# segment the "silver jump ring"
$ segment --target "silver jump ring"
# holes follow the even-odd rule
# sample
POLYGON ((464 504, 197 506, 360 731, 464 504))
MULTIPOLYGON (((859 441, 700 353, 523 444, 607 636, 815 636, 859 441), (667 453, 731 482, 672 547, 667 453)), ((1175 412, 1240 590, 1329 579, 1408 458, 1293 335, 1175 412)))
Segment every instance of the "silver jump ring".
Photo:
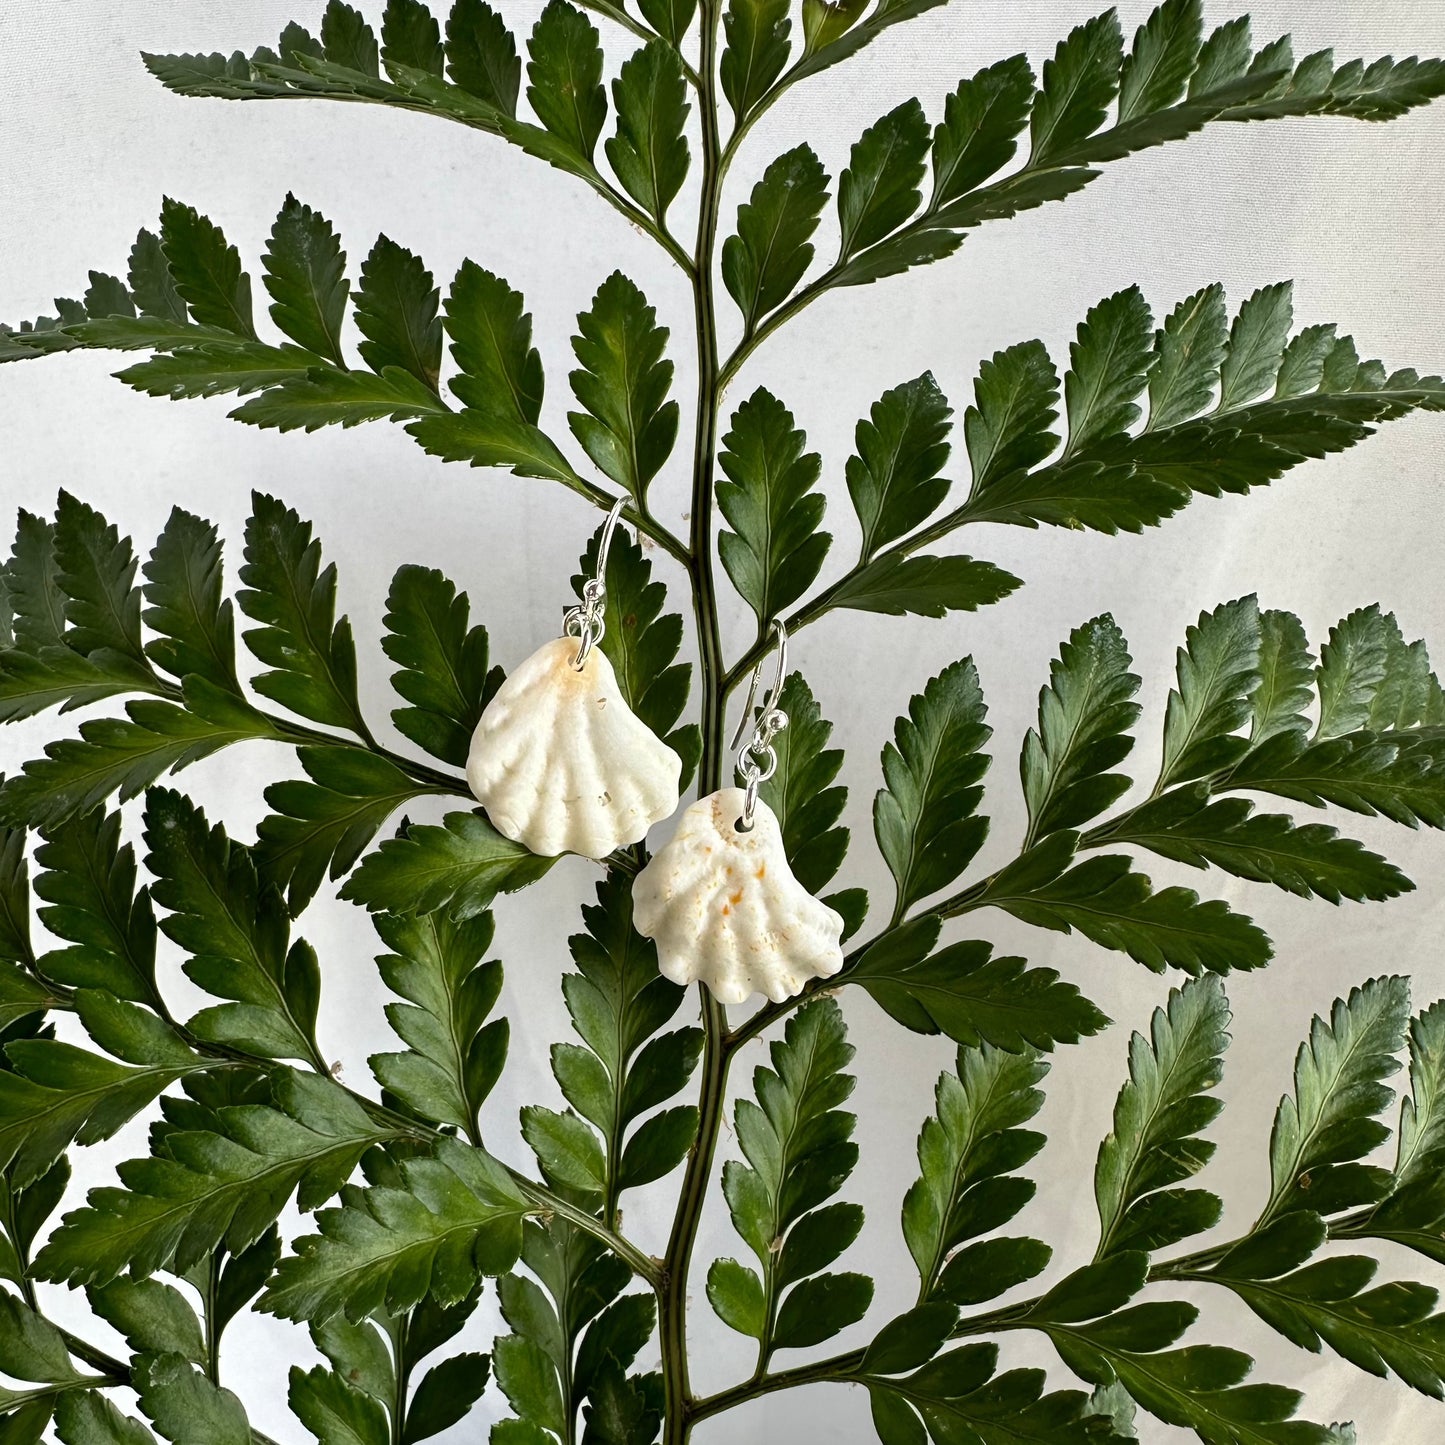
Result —
POLYGON ((581 607, 571 608, 564 618, 564 634, 579 639, 578 651, 572 662, 574 669, 582 671, 593 647, 601 641, 606 632, 606 620, 600 605, 590 615, 581 607))
POLYGON ((731 745, 736 752, 735 769, 745 782, 743 815, 735 822, 736 831, 748 833, 753 827, 760 784, 775 775, 779 761, 772 739, 789 724, 787 715, 778 705, 786 674, 787 660, 787 631, 781 620, 774 619, 773 628, 778 640, 778 665, 773 683, 755 720, 753 714, 762 668, 761 659, 754 669, 743 714, 731 745))
POLYGON ((771 779, 777 771, 778 760, 776 749, 770 744, 760 746, 755 739, 740 754, 738 769, 746 779, 754 780, 760 783, 771 779))
POLYGON ((760 778, 755 776, 748 776, 745 786, 743 816, 735 822, 735 830, 744 833, 751 831, 758 797, 760 778))

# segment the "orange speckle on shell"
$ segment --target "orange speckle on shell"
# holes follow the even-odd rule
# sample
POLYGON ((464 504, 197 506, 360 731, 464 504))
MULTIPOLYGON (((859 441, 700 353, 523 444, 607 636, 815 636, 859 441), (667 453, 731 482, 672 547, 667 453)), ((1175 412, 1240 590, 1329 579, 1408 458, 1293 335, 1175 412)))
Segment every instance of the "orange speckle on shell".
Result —
POLYGON ((761 863, 757 869, 754 876, 761 880, 766 876, 767 871, 767 867, 766 863, 761 863))
POLYGON ((734 905, 740 904, 743 896, 743 890, 739 889, 729 896, 729 902, 734 905))

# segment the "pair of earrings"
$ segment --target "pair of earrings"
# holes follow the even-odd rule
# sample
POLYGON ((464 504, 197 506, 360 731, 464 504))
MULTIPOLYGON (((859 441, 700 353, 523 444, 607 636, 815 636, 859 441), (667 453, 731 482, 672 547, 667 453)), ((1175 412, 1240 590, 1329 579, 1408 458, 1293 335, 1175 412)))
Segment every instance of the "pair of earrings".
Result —
MULTIPOLYGON (((621 694, 611 663, 597 645, 605 633, 606 555, 623 503, 617 502, 604 525, 594 576, 585 584, 581 603, 566 614, 562 637, 544 645, 510 675, 489 703, 474 732, 467 767, 468 785, 498 831, 540 855, 573 852, 596 859, 643 839, 652 826, 675 813, 679 802, 681 759, 634 714, 621 694)), ((762 666, 756 669, 734 746, 742 787, 725 787, 688 806, 673 837, 641 871, 633 883, 634 924, 657 944, 660 972, 679 985, 701 980, 723 1003, 739 1003, 758 991, 777 1003, 796 995, 810 977, 829 977, 842 967, 842 918, 799 885, 786 859, 779 822, 758 791, 778 766, 773 740, 788 723, 778 701, 786 671, 786 631, 779 621, 777 675, 756 721, 751 718, 762 666)))

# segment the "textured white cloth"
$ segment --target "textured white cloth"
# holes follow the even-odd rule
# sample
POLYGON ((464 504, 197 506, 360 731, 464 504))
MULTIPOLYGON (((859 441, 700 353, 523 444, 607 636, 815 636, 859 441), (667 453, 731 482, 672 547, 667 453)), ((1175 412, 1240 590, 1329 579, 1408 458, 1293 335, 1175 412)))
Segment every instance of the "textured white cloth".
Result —
MULTIPOLYGON (((614 266, 636 277, 669 325, 685 423, 692 376, 689 299, 681 274, 584 187, 482 134, 378 108, 317 104, 242 105, 172 98, 144 73, 137 51, 252 49, 293 18, 315 27, 321 1, 11 0, 1 10, 0 315, 16 322, 84 289, 86 268, 121 271, 138 225, 154 225, 163 193, 194 204, 223 226, 254 274, 273 214, 289 189, 333 220, 356 270, 379 229, 423 255, 444 286, 464 255, 501 272, 526 294, 549 377, 544 423, 565 435, 572 320, 614 266)), ((1439 267, 1445 104, 1386 126, 1319 119, 1227 127, 1122 161, 1070 201, 980 231, 946 264, 826 298, 750 363, 731 400, 764 383, 785 399, 824 457, 837 567, 855 545, 842 474, 856 420, 884 389, 931 367, 961 417, 981 357, 1039 335, 1059 360, 1087 306, 1137 281, 1158 313, 1208 281, 1223 280, 1235 305, 1259 284, 1294 276, 1298 322, 1337 321, 1367 355, 1429 371, 1445 366, 1439 267)), ((1344 611, 1378 598, 1445 663, 1443 417, 1412 417, 1348 454, 1300 469, 1255 497, 1200 502, 1142 538, 981 527, 965 545, 1026 579, 1026 588, 991 611, 934 622, 839 614, 798 638, 793 651, 846 748, 854 847, 841 882, 870 886, 884 914, 890 894, 868 823, 879 750, 911 695, 945 664, 972 652, 992 709, 991 837, 978 867, 1010 857, 1022 829, 1015 758, 1051 658, 1070 627, 1107 608, 1130 637, 1147 710, 1134 760, 1140 776, 1152 769, 1175 648, 1201 609, 1248 591, 1301 614, 1315 642, 1344 611)), ((225 401, 165 405, 109 381, 116 357, 85 354, 0 368, 1 500, 47 512, 60 485, 102 508, 145 551, 175 502, 221 524, 233 584, 250 488, 274 490, 316 523, 359 640, 364 703, 375 720, 391 705, 377 637, 388 578, 405 561, 440 566, 468 591, 508 667, 556 633, 568 577, 597 520, 575 496, 545 483, 439 463, 388 424, 284 437, 227 422, 225 401)), ((1384 970, 1415 973, 1420 1003, 1445 991, 1445 838, 1349 817, 1345 829, 1395 859, 1422 887, 1390 905, 1328 905, 1151 861, 1152 876, 1204 888, 1257 916, 1279 946, 1273 968, 1229 983, 1236 1014, 1218 1156, 1203 1181, 1227 1197, 1227 1222, 1248 1224, 1266 1189, 1268 1123, 1311 1015, 1354 982, 1384 970)), ((862 127, 911 94, 936 117, 959 77, 1023 48, 1035 62, 1104 0, 964 0, 890 34, 853 62, 797 89, 750 136, 729 185, 727 219, 766 161, 806 136, 835 177, 862 127)), ((1055 1245, 1054 1276, 1088 1259, 1097 1231, 1088 1182, 1124 1067, 1126 1041, 1170 986, 1120 955, 982 914, 969 929, 1076 980, 1118 1023, 1102 1037, 1063 1051, 1040 1125, 1051 1135, 1037 1201, 1014 1225, 1055 1245)), ((950 1047, 902 1032, 860 995, 843 1001, 857 1047, 860 1168, 841 1196, 865 1204, 870 1224, 841 1264, 879 1277, 874 1324, 913 1301, 913 1274, 896 1221, 914 1167, 913 1140, 950 1047)), ((497 950, 506 961, 512 1061, 487 1111, 490 1141, 509 1159, 524 1162, 514 1112, 522 1101, 557 1102, 545 1045, 568 1035, 557 980, 596 871, 568 860, 530 893, 500 905, 497 950)), ((1194 1292, 1206 1315, 1193 1337, 1255 1350, 1261 1377, 1303 1385, 1311 1419, 1354 1418, 1372 1445, 1429 1445, 1445 1432, 1442 1406, 1286 1344, 1226 1296, 1194 1292)), ((380 948, 362 911, 323 899, 302 925, 324 959, 321 1036, 352 1082, 365 1085, 367 1053, 393 1046, 371 957, 380 948)), ((1256 38, 1294 28, 1297 56, 1334 42, 1341 56, 1445 52, 1439 0, 1257 0, 1256 38)), ((705 1445, 872 1441, 863 1393, 822 1387, 771 1398, 699 1430, 705 1445)), ((303 1330, 244 1317, 229 1333, 224 1362, 257 1427, 288 1443, 306 1435, 285 1408, 285 1367, 311 1350, 303 1330)), ((179 781, 244 839, 262 814, 261 789, 290 763, 283 750, 255 746, 198 766, 179 781)), ((695 1379, 707 1391, 750 1371, 751 1348, 710 1316, 701 1285, 708 1260, 740 1250, 718 1196, 704 1219, 694 1291, 695 1379)), ((630 1198, 625 1225, 651 1250, 663 1247, 675 1179, 630 1198)), ((74 1197, 145 1144, 138 1128, 78 1157, 74 1197)), ((653 489, 658 516, 680 526, 690 448, 682 442, 653 489)), ((54 715, 0 733, 0 770, 12 772, 56 728, 54 715)), ((723 621, 730 656, 748 643, 751 618, 731 599, 723 621)), ((1005 1363, 1047 1362, 1039 1340, 1009 1337, 1005 1363)), ((1402 1253, 1383 1271, 1439 1281, 1440 1272, 1402 1253)), ((514 30, 530 29, 536 0, 506 6, 514 30)), ((84 1301, 48 1291, 55 1312, 80 1321, 84 1301)), ((1167 1445, 1186 1436, 1146 1419, 1141 1437, 1167 1445)), ((763 1050, 754 1044, 735 1073, 741 1087, 763 1050)), ((1121 17, 1131 29, 1149 6, 1126 0, 1121 17)), ((480 1407, 485 1421, 506 1408, 493 1388, 480 1407)), ((168 945, 161 966, 169 987, 178 972, 168 945)), ((444 1439, 480 1439, 472 1421, 444 1439)), ((1244 6, 1210 4, 1212 22, 1244 6)), ((497 1321, 490 1289, 478 1319, 497 1321)))

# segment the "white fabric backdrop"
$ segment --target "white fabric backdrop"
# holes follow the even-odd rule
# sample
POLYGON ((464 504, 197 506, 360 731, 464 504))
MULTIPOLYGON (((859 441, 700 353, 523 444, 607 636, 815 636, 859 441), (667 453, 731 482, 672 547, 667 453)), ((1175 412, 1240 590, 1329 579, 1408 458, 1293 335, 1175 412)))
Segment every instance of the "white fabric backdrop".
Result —
MULTIPOLYGON (((171 193, 218 220, 254 269, 278 203, 289 189, 334 221, 356 266, 379 229, 422 254, 444 284, 464 255, 502 272, 527 295, 551 381, 545 418, 563 432, 570 325, 601 279, 618 265, 640 281, 673 330, 680 397, 690 396, 690 308, 680 275, 590 192, 487 137, 405 114, 319 103, 245 106, 175 99, 146 76, 135 52, 253 48, 291 18, 313 25, 322 6, 267 0, 204 7, 177 0, 12 0, 0 13, 6 79, 0 105, 0 314, 14 322, 83 287, 87 267, 121 270, 134 233, 171 193)), ((1440 368, 1438 258, 1445 106, 1384 126, 1313 120, 1228 127, 1118 163, 1079 197, 977 233, 949 263, 825 299, 750 364, 733 401, 761 382, 783 395, 823 455, 835 532, 851 533, 841 475, 855 421, 882 390, 930 366, 961 413, 980 359, 1005 344, 1040 335, 1058 358, 1089 304, 1137 280, 1156 310, 1218 278, 1235 304, 1260 283, 1296 277, 1298 322, 1335 321, 1388 364, 1440 368)), ((970 651, 980 667, 994 722, 993 836, 981 865, 1009 855, 1021 824, 1014 758, 1050 658, 1072 625, 1109 608, 1131 639, 1148 711, 1134 761, 1141 776, 1152 766, 1175 647, 1200 609, 1248 591, 1301 614, 1316 642, 1342 612, 1378 598, 1445 660, 1439 417, 1416 417, 1247 499, 1202 500, 1162 529, 1137 538, 986 528, 968 544, 1026 579, 1025 589, 987 613, 935 622, 838 615, 803 636, 794 650, 846 747, 855 843, 844 881, 883 886, 867 823, 879 749, 908 698, 941 666, 970 651)), ((234 573, 250 488, 274 490, 316 523, 359 637, 366 702, 384 717, 387 667, 376 643, 387 581, 401 562, 437 564, 469 590, 507 666, 552 634, 574 561, 596 521, 572 495, 536 482, 440 464, 387 425, 285 438, 228 423, 223 402, 165 406, 109 381, 115 358, 79 354, 0 370, 0 495, 6 508, 50 509, 61 485, 99 506, 145 549, 176 501, 222 525, 234 573)), ((1330 906, 1150 862, 1156 880, 1192 882, 1254 914, 1275 937, 1279 958, 1268 971, 1229 983, 1237 1016, 1219 1154, 1204 1181, 1227 1197, 1227 1228, 1252 1219, 1266 1185, 1268 1123, 1310 1016, 1355 982, 1385 970, 1414 973, 1421 1004, 1444 992, 1445 840, 1350 818, 1347 830, 1394 858, 1422 887, 1390 905, 1330 906)), ((1096 0, 971 0, 896 30, 848 66, 798 89, 749 138, 724 208, 727 216, 767 159, 806 136, 835 175, 864 124, 913 93, 935 114, 959 76, 1022 48, 1037 63, 1096 0)), ((1056 1275, 1087 1258, 1096 1227, 1087 1183, 1123 1068, 1125 1043, 1172 983, 1081 940, 1037 933, 987 915, 978 931, 1076 980, 1118 1023, 1101 1037, 1062 1052, 1041 1126, 1051 1135, 1039 1197, 1020 1224, 1055 1243, 1056 1275)), ((857 1052, 860 1167, 844 1194, 868 1207, 870 1226, 844 1262, 878 1276, 875 1323, 913 1298, 897 1224, 900 1196, 915 1172, 913 1141, 949 1046, 901 1032, 860 996, 844 998, 857 1052)), ((545 1046, 566 1031, 556 983, 592 870, 573 861, 497 912, 514 1038, 508 1072, 489 1106, 493 1146, 521 1162, 512 1124, 521 1101, 556 1101, 545 1046)), ((1260 1356, 1259 1377, 1305 1385, 1311 1419, 1354 1418, 1374 1445, 1422 1445, 1442 1438, 1442 1407, 1324 1357, 1298 1353, 1217 1292, 1192 1338, 1246 1346, 1260 1356)), ((304 920, 324 959, 323 1046, 364 1086, 368 1052, 391 1045, 365 915, 324 898, 304 920)), ((1256 0, 1256 37, 1294 28, 1297 55, 1334 42, 1342 56, 1441 52, 1445 28, 1438 0, 1256 0)), ((706 1445, 800 1439, 872 1440, 862 1393, 818 1386, 763 1402, 698 1430, 706 1445)), ((228 1335, 224 1366, 259 1427, 286 1442, 305 1438, 284 1405, 286 1365, 315 1357, 301 1329, 245 1318, 228 1335)), ((249 838, 286 754, 255 749, 210 760, 182 780, 238 837, 249 838)), ((698 1383, 717 1389, 751 1368, 750 1353, 711 1318, 700 1289, 707 1260, 738 1249, 718 1200, 703 1223, 693 1321, 698 1383)), ((144 1144, 135 1129, 80 1157, 74 1198, 144 1144)), ((674 1178, 631 1204, 627 1228, 660 1250, 674 1178)), ((13 771, 56 727, 53 715, 0 734, 0 770, 13 771)), ((653 492, 662 519, 682 525, 687 448, 680 445, 653 492)), ((746 645, 749 619, 731 602, 724 617, 730 652, 746 645)), ((1030 1339, 1007 1340, 1007 1362, 1046 1362, 1030 1339)), ((537 0, 511 0, 507 18, 525 34, 537 0)), ((86 1319, 82 1301, 46 1291, 57 1315, 86 1319)), ((1385 1268, 1427 1279, 1439 1273, 1403 1254, 1385 1268)), ((1186 1435, 1145 1419, 1143 1439, 1171 1443, 1186 1435)), ((1124 0, 1126 28, 1144 18, 1145 0, 1124 0)), ((481 1439, 474 1419, 445 1438, 481 1439)), ((503 1412, 493 1389, 480 1418, 503 1412)))

